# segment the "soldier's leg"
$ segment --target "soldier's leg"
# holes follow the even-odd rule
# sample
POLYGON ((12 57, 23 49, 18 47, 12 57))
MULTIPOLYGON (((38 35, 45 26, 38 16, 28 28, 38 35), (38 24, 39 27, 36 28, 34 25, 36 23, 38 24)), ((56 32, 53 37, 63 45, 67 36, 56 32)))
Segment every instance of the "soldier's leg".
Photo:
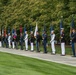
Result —
POLYGON ((31 51, 33 51, 34 50, 33 43, 32 41, 31 46, 31 51))
POLYGON ((64 55, 65 55, 65 43, 61 43, 61 54, 64 55))
POLYGON ((74 44, 75 46, 75 57, 76 55, 76 43, 74 44))
POLYGON ((25 43, 26 50, 28 50, 28 40, 26 40, 25 43))
POLYGON ((55 54, 55 46, 53 41, 52 44, 52 53, 55 54))
POLYGON ((75 47, 73 42, 72 45, 73 56, 75 56, 75 47))

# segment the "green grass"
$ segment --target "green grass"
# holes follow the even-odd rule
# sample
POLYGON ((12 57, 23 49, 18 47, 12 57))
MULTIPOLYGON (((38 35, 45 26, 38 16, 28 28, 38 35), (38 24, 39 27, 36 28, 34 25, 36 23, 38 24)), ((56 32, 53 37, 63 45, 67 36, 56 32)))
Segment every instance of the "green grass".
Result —
POLYGON ((16 55, 5 53, 0 52, 0 75, 76 75, 76 67, 69 66, 55 63, 41 60, 30 58, 16 55))

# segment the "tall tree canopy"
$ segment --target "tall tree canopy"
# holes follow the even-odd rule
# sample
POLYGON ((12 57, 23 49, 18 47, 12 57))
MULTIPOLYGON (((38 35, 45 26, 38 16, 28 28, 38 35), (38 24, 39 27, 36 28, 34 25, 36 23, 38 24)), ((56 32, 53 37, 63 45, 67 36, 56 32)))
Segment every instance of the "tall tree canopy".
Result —
MULTIPOLYGON (((46 29, 48 29, 48 34, 50 31, 50 24, 54 25, 54 27, 57 37, 59 34, 59 23, 62 15, 63 17, 63 21, 64 25, 63 23, 66 32, 67 32, 66 36, 69 35, 69 30, 72 18, 72 13, 74 16, 74 20, 76 24, 76 0, 0 0, 0 27, 3 26, 7 28, 9 26, 11 28, 16 27, 18 30, 20 25, 22 25, 24 28, 25 23, 26 24, 28 29, 31 24, 34 27, 36 25, 36 21, 38 22, 38 26, 40 31, 42 31, 43 26, 44 24, 46 25, 46 29)), ((68 36, 66 39, 67 39, 70 37, 68 36)))

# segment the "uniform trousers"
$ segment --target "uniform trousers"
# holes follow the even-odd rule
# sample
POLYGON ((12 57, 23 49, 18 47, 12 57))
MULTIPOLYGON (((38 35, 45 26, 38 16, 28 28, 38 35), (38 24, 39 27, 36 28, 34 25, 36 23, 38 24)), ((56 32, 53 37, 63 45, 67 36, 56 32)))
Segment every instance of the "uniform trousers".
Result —
POLYGON ((11 40, 8 40, 8 43, 10 49, 11 47, 11 40))
POLYGON ((65 43, 61 43, 61 54, 64 55, 65 55, 65 43))
POLYGON ((15 48, 15 44, 13 40, 12 45, 13 50, 15 48))
POLYGON ((25 47, 27 51, 28 49, 28 40, 25 40, 25 47))
POLYGON ((31 51, 35 50, 34 49, 34 45, 32 41, 31 43, 31 51))
POLYGON ((51 43, 52 52, 54 55, 56 50, 55 49, 55 44, 53 40, 51 43))

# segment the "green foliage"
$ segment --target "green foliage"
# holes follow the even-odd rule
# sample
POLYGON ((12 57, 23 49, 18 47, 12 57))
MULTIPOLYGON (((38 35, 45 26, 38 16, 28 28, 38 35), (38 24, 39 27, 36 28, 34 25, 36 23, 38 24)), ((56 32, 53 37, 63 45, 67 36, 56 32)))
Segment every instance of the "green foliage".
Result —
POLYGON ((0 0, 0 27, 4 25, 7 29, 8 26, 10 26, 10 28, 16 27, 19 31, 19 27, 21 24, 24 28, 25 23, 27 26, 29 30, 29 28, 31 24, 34 28, 37 20, 38 21, 39 29, 42 33, 42 28, 44 24, 46 25, 48 32, 49 35, 50 31, 50 24, 53 24, 55 28, 54 28, 57 35, 58 37, 59 35, 59 24, 61 16, 63 16, 64 22, 64 26, 66 33, 67 38, 65 38, 69 40, 68 37, 69 39, 69 35, 68 35, 70 30, 69 30, 71 22, 72 14, 74 14, 75 24, 76 22, 76 1, 74 0, 0 0))

